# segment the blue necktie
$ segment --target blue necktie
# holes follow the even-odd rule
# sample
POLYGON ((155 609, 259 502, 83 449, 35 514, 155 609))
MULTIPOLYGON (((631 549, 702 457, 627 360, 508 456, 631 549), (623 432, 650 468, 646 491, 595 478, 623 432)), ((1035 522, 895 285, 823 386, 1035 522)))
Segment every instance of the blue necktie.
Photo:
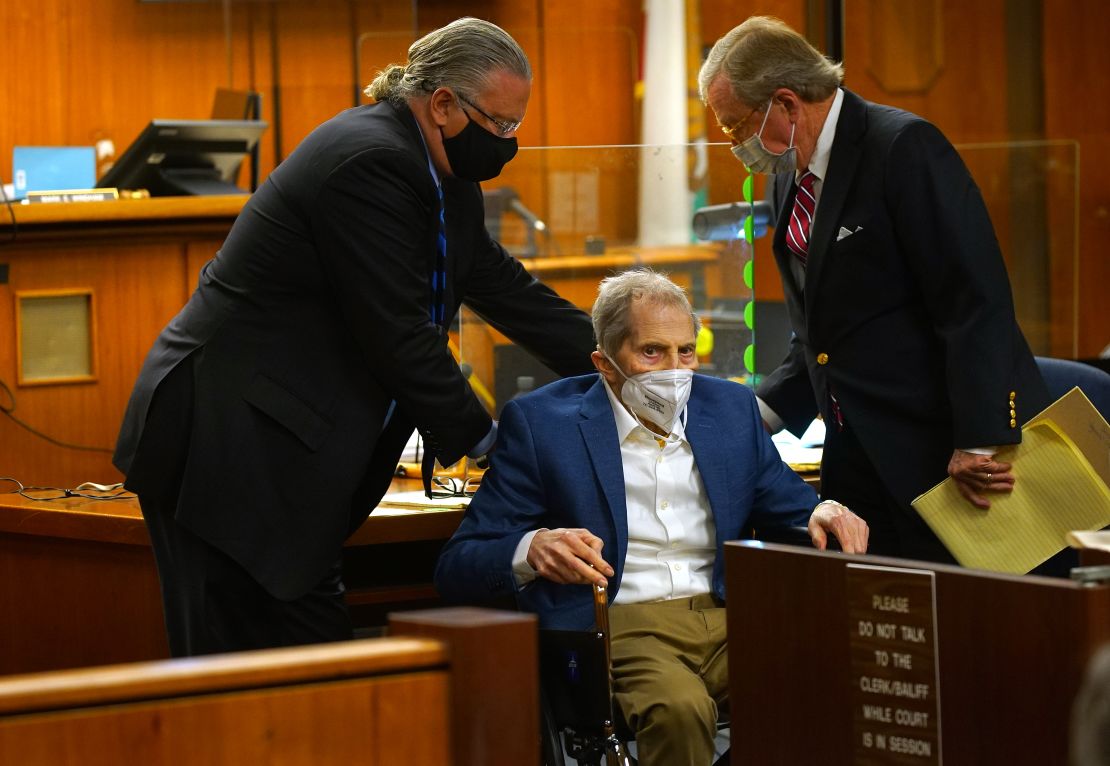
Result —
MULTIPOLYGON (((446 289, 446 274, 447 246, 445 230, 445 207, 442 186, 437 182, 437 190, 439 198, 439 208, 437 242, 437 251, 432 279, 432 302, 430 308, 431 322, 442 327, 446 325, 445 297, 446 289)), ((424 454, 421 463, 421 471, 425 494, 431 498, 431 482, 435 460, 435 452, 424 438, 424 454)))
POLYGON ((439 208, 437 242, 437 251, 432 279, 432 303, 430 309, 430 316, 433 323, 442 326, 446 324, 445 304, 447 248, 445 228, 445 207, 442 186, 437 183, 437 188, 439 199, 439 208))

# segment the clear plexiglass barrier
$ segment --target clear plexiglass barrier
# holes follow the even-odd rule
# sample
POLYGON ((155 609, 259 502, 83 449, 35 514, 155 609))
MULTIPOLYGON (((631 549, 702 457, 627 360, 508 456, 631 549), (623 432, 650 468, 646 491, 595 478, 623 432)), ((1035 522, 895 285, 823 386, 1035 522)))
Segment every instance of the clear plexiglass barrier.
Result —
MULTIPOLYGON (((645 265, 666 273, 685 288, 705 327, 697 341, 701 372, 753 384, 776 367, 784 355, 791 335, 771 247, 773 216, 763 198, 763 179, 756 179, 751 207, 743 199, 744 170, 724 144, 695 145, 522 148, 500 177, 484 184, 487 228, 532 274, 588 312, 603 277, 645 265), (753 218, 748 243, 743 221, 750 211, 753 218)), ((958 147, 983 192, 1009 268, 1019 320, 1036 354, 1072 356, 1075 343, 1077 145, 1067 142, 1034 142, 958 147)), ((494 415, 514 395, 554 379, 554 374, 464 308, 452 331, 475 391, 494 415)))

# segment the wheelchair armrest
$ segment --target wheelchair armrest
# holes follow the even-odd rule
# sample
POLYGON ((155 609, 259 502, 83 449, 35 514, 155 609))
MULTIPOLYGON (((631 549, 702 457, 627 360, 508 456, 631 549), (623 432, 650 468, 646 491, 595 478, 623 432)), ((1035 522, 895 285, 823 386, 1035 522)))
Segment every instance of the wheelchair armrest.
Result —
MULTIPOLYGON (((783 526, 779 527, 758 528, 752 530, 752 538, 764 542, 791 545, 802 547, 813 547, 807 528, 803 526, 783 526)), ((827 538, 827 550, 834 551, 841 550, 839 542, 831 533, 827 538)))
POLYGON ((802 526, 777 526, 779 527, 756 528, 751 531, 751 538, 764 542, 792 545, 802 547, 812 547, 812 543, 806 527, 802 526))

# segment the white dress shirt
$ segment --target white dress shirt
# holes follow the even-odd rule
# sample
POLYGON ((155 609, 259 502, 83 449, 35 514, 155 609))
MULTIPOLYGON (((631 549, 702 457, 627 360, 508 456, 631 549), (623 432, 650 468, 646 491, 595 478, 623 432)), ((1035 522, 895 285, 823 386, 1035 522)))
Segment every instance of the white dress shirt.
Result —
MULTIPOLYGON (((620 402, 606 383, 606 389, 614 414, 623 467, 628 529, 628 547, 620 586, 614 603, 639 603, 686 597, 710 592, 716 552, 716 533, 708 500, 689 442, 685 439, 683 418, 679 418, 667 440, 663 440, 638 422, 620 402)), ((530 532, 518 543, 512 568, 519 587, 536 578, 536 573, 526 561, 528 549, 536 532, 530 532)), ((604 550, 601 555, 615 568, 614 551, 604 550)))

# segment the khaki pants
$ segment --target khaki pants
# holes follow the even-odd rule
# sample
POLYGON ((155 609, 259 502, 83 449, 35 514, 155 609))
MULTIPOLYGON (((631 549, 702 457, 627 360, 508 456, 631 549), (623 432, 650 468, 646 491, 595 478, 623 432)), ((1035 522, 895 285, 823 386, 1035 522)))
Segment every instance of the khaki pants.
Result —
POLYGON ((636 734, 638 759, 641 766, 708 766, 713 760, 718 704, 726 699, 728 682, 725 609, 711 594, 662 602, 611 606, 609 615, 616 701, 626 721, 636 734))

